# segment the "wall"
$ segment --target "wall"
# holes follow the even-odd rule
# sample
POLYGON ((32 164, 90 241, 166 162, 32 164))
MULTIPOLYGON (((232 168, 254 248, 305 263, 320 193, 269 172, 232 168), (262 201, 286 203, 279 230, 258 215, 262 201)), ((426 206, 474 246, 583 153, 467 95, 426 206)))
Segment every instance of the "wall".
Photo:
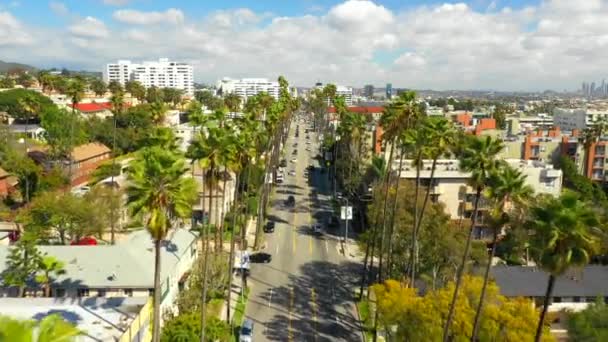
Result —
POLYGON ((153 310, 152 301, 152 296, 146 303, 142 308, 139 313, 134 319, 131 324, 120 338, 120 342, 130 342, 134 341, 139 342, 146 342, 151 341, 152 337, 151 333, 150 324, 151 319, 153 310))

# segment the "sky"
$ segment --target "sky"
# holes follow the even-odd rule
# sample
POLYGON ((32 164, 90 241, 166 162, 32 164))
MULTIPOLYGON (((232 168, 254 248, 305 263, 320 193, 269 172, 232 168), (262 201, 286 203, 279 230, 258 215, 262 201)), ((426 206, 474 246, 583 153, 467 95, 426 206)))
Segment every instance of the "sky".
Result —
POLYGON ((462 2, 410 0, 292 0, 220 1, 198 0, 183 1, 137 0, 0 0, 0 60, 25 63, 40 67, 53 67, 102 71, 106 64, 120 59, 151 60, 164 57, 193 64, 196 82, 214 84, 219 78, 264 77, 275 79, 281 74, 296 86, 312 86, 316 81, 360 87, 370 83, 382 88, 386 83, 414 89, 459 90, 480 89, 525 91, 578 89, 583 81, 600 81, 608 72, 608 30, 603 28, 608 17, 608 0, 471 0, 462 2))

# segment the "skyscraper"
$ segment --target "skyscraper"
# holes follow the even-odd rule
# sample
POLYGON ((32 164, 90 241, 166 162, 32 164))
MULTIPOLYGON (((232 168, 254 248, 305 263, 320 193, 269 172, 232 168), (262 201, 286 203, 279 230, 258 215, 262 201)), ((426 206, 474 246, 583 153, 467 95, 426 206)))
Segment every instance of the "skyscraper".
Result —
POLYGON ((392 84, 391 83, 387 83, 386 86, 386 97, 387 99, 391 99, 393 94, 392 84))
POLYGON ((374 95, 374 86, 369 84, 364 86, 364 96, 368 98, 368 99, 372 99, 374 95))

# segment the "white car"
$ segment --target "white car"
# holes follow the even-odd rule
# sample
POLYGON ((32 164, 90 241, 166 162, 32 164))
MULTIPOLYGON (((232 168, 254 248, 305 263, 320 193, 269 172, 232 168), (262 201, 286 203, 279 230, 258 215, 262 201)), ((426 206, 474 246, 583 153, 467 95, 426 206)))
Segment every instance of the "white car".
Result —
POLYGON ((297 159, 293 158, 295 159, 291 159, 290 162, 292 163, 296 163, 297 161, 297 159))
POLYGON ((288 174, 291 176, 295 176, 296 174, 295 170, 292 170, 291 172, 290 170, 288 174))

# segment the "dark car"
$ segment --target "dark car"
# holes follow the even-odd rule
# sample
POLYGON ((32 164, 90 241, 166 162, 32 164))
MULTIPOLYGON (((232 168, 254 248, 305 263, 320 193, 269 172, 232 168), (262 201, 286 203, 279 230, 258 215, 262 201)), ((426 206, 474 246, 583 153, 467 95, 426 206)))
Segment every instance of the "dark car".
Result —
POLYGON ((286 167, 287 165, 287 161, 286 159, 282 159, 280 162, 279 166, 282 167, 286 167))
POLYGON ((262 252, 258 252, 260 253, 255 253, 250 255, 249 258, 250 262, 253 263, 270 263, 272 259, 272 255, 262 252))
POLYGON ((274 232, 276 223, 273 221, 268 221, 264 228, 264 232, 266 233, 270 233, 274 232))
POLYGON ((291 195, 287 197, 286 204, 289 206, 294 206, 295 204, 295 197, 291 195))

